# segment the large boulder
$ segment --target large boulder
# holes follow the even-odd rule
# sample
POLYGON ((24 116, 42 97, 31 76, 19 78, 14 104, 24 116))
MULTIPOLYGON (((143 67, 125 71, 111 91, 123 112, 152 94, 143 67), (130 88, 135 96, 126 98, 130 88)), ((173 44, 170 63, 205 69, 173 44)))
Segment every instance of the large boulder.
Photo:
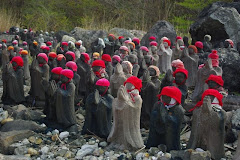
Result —
POLYGON ((59 31, 55 33, 55 36, 58 42, 60 42, 62 39, 64 35, 70 35, 70 34, 64 31, 59 31))
POLYGON ((226 3, 216 2, 218 3, 214 3, 206 8, 200 13, 198 18, 197 19, 194 24, 192 24, 190 28, 190 32, 193 42, 198 41, 203 41, 204 37, 204 35, 209 34, 212 38, 211 42, 212 42, 214 46, 218 46, 220 42, 224 41, 224 40, 229 38, 232 39, 235 44, 240 41, 240 18, 239 14, 240 8, 240 4, 238 3, 226 3))
POLYGON ((163 37, 167 37, 172 41, 170 42, 175 42, 176 37, 177 35, 173 25, 172 24, 168 22, 163 20, 164 21, 158 21, 144 36, 141 41, 141 45, 148 46, 149 46, 149 37, 154 36, 157 38, 157 42, 163 37))
POLYGON ((133 38, 136 37, 140 39, 145 35, 143 34, 147 34, 146 33, 145 31, 137 30, 129 30, 122 28, 118 28, 116 27, 112 29, 108 32, 115 35, 116 37, 121 36, 133 38))
POLYGON ((97 40, 99 38, 105 39, 103 38, 107 37, 107 32, 103 30, 87 30, 79 27, 75 27, 73 31, 71 31, 71 32, 73 36, 76 40, 81 40, 83 41, 83 45, 86 47, 87 52, 92 52, 91 48, 91 44, 97 40))

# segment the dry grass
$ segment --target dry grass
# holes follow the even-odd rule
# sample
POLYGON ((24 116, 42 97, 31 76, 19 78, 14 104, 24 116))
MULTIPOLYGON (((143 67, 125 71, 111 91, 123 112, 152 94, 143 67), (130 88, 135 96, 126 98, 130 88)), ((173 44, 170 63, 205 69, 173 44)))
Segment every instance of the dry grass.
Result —
POLYGON ((18 21, 15 15, 13 13, 15 12, 9 11, 5 10, 7 9, 1 8, 0 9, 0 30, 1 32, 9 30, 10 27, 15 26, 19 26, 18 21))

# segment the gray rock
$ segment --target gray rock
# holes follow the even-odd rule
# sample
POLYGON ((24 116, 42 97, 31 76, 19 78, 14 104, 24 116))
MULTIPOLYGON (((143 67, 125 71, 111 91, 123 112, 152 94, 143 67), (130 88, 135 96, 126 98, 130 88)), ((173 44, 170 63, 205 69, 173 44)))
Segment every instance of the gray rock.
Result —
POLYGON ((8 111, 3 111, 1 112, 0 113, 0 122, 8 117, 8 111))
POLYGON ((148 46, 149 46, 149 38, 150 36, 154 36, 156 37, 156 41, 158 41, 163 37, 167 37, 172 41, 170 42, 175 42, 176 37, 176 35, 177 37, 176 32, 173 25, 172 24, 168 22, 163 20, 164 21, 159 21, 155 24, 154 25, 144 36, 141 41, 141 45, 148 46))
POLYGON ((61 140, 68 137, 69 136, 69 132, 65 131, 63 133, 62 131, 59 135, 59 137, 61 140))
POLYGON ((9 153, 9 149, 8 151, 9 146, 15 142, 23 140, 25 138, 27 138, 35 134, 33 133, 35 132, 33 132, 29 130, 22 130, 20 131, 14 131, 4 132, 0 132, 0 153, 7 154, 9 153))
POLYGON ((67 35, 65 35, 62 37, 62 41, 69 42, 67 41, 72 41, 74 44, 76 42, 75 38, 67 35))
POLYGON ((0 159, 3 160, 31 160, 31 158, 24 156, 16 155, 18 156, 12 155, 6 155, 0 154, 0 159))
POLYGON ((18 147, 14 150, 14 154, 17 155, 23 155, 27 154, 28 148, 25 146, 20 146, 18 147))
POLYGON ((119 28, 115 27, 116 28, 112 28, 109 32, 109 33, 113 34, 117 37, 121 36, 133 38, 136 37, 140 39, 144 36, 145 33, 146 35, 146 32, 138 30, 128 30, 123 28, 119 28))
POLYGON ((107 142, 103 141, 104 142, 100 142, 99 145, 101 147, 106 147, 107 146, 107 142))
POLYGON ((85 156, 93 153, 94 150, 98 148, 98 145, 97 144, 93 145, 91 145, 85 144, 87 145, 83 145, 79 151, 78 149, 78 151, 75 158, 77 159, 81 159, 85 156))
POLYGON ((226 6, 221 4, 223 4, 224 3, 219 3, 217 2, 206 8, 200 13, 198 18, 195 22, 195 23, 191 25, 190 29, 190 33, 193 41, 194 42, 198 40, 203 41, 204 37, 206 34, 210 34, 212 38, 211 43, 214 45, 219 44, 219 42, 229 38, 232 39, 235 44, 240 41, 240 31, 239 33, 240 25, 240 17, 238 11, 234 8, 228 8, 232 6, 230 5, 226 6))
POLYGON ((77 40, 81 40, 83 41, 83 45, 85 46, 88 53, 91 53, 92 49, 91 48, 91 44, 97 40, 99 38, 103 38, 107 37, 107 32, 103 30, 87 30, 79 27, 75 27, 73 31, 71 32, 73 35, 73 37, 77 40))
POLYGON ((66 149, 61 149, 57 151, 55 155, 63 157, 66 153, 68 150, 66 149))
POLYGON ((49 147, 47 146, 43 146, 45 147, 42 147, 40 151, 41 151, 42 154, 47 154, 49 151, 49 147))
POLYGON ((59 31, 55 33, 55 35, 57 39, 58 43, 59 42, 61 41, 63 36, 66 35, 70 35, 70 34, 64 31, 59 31))
POLYGON ((35 122, 31 121, 19 120, 14 120, 16 121, 12 121, 8 122, 2 126, 1 131, 2 132, 6 132, 16 130, 31 130, 35 132, 43 132, 46 128, 47 127, 43 127, 35 122))

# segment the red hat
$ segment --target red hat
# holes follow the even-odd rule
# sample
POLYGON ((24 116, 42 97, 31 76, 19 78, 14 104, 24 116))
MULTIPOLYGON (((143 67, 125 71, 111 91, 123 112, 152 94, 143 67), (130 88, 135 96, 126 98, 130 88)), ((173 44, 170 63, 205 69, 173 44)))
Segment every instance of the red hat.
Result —
POLYGON ((48 58, 46 54, 44 53, 39 53, 37 57, 42 57, 46 62, 47 64, 48 62, 48 58))
POLYGON ((113 34, 111 34, 107 35, 113 37, 114 41, 116 38, 114 34, 113 34))
POLYGON ((103 60, 95 60, 94 62, 93 60, 92 67, 97 66, 101 66, 99 67, 105 68, 105 64, 103 60))
POLYGON ((18 42, 19 41, 15 40, 11 43, 14 44, 18 44, 18 42))
POLYGON ((66 52, 66 56, 67 54, 72 56, 74 62, 75 58, 75 53, 71 51, 67 51, 69 52, 66 52))
POLYGON ((44 46, 46 47, 42 48, 48 51, 50 51, 50 48, 48 46, 44 46))
POLYGON ((178 70, 177 68, 173 74, 173 78, 174 77, 177 75, 175 74, 180 72, 185 74, 187 80, 188 76, 188 71, 186 69, 178 68, 178 70))
POLYGON ((178 60, 173 60, 171 64, 171 65, 177 69, 185 69, 184 64, 180 59, 176 59, 178 60))
POLYGON ((151 37, 150 35, 149 40, 151 40, 155 41, 156 39, 156 37, 152 36, 151 37))
POLYGON ((121 50, 128 51, 128 48, 126 46, 122 46, 118 49, 121 50))
POLYGON ((18 66, 23 67, 24 63, 22 57, 18 56, 16 56, 12 58, 11 63, 16 62, 18 66))
POLYGON ((109 62, 113 61, 111 60, 111 56, 107 54, 103 54, 102 56, 102 60, 109 62))
POLYGON ((54 52, 50 52, 48 55, 49 57, 56 58, 57 56, 58 55, 54 52))
POLYGON ((57 61, 60 61, 64 58, 66 60, 65 56, 62 54, 58 54, 57 57, 57 61))
POLYGON ((194 51, 194 53, 197 53, 198 51, 196 47, 197 46, 191 45, 190 44, 188 48, 192 48, 194 51))
POLYGON ((220 92, 214 89, 207 89, 202 95, 201 101, 198 102, 193 108, 188 111, 191 112, 196 108, 202 106, 204 98, 206 97, 204 96, 208 96, 211 95, 217 98, 219 102, 219 105, 222 106, 223 105, 222 101, 223 97, 223 95, 219 93, 220 92))
POLYGON ((72 70, 68 69, 64 69, 61 71, 61 75, 62 75, 70 79, 72 79, 74 76, 74 74, 72 70))
POLYGON ((212 50, 212 51, 211 55, 210 53, 208 57, 212 59, 212 66, 214 67, 218 67, 219 65, 219 59, 218 61, 219 57, 216 50, 212 50))
POLYGON ((115 55, 111 58, 117 60, 120 64, 121 59, 120 56, 116 55, 115 55))
POLYGON ((163 42, 167 42, 169 47, 170 45, 171 47, 171 41, 168 39, 164 39, 163 42))
POLYGON ((51 70, 52 73, 60 75, 62 70, 64 70, 60 67, 56 67, 51 70))
POLYGON ((167 86, 165 87, 164 87, 159 95, 157 95, 158 99, 160 99, 162 95, 163 95, 173 98, 180 104, 181 104, 182 93, 181 92, 177 87, 173 86, 167 86))
POLYGON ((70 61, 66 63, 66 67, 70 68, 74 71, 77 71, 77 66, 75 62, 74 61, 70 61))
POLYGON ((136 44, 140 44, 140 40, 139 39, 135 37, 135 38, 132 39, 132 41, 138 43, 136 44))
POLYGON ((225 85, 224 84, 224 80, 223 82, 222 76, 218 75, 210 75, 206 81, 204 82, 207 83, 210 81, 213 81, 220 85, 221 86, 225 85))
POLYGON ((142 80, 134 76, 132 76, 128 78, 124 83, 125 86, 126 83, 130 83, 134 85, 135 87, 135 89, 139 90, 140 93, 142 86, 142 80))
POLYGON ((203 49, 203 43, 201 41, 197 41, 196 43, 195 41, 195 46, 199 48, 203 49))
POLYGON ((53 44, 49 41, 45 43, 47 44, 45 45, 51 46, 53 44))
POLYGON ((125 40, 124 43, 128 44, 128 43, 132 41, 130 40, 125 40))
POLYGON ((75 42, 76 45, 81 46, 81 43, 77 41, 78 42, 75 42))
POLYGON ((61 43, 63 47, 64 45, 67 46, 68 46, 68 42, 63 42, 61 43))
POLYGON ((40 48, 41 49, 45 49, 45 45, 41 45, 40 48))
POLYGON ((110 83, 107 79, 103 78, 101 79, 99 79, 96 83, 96 85, 101 86, 105 86, 109 87, 110 85, 110 83))
POLYGON ((87 64, 90 59, 89 55, 86 53, 81 53, 81 56, 82 54, 85 58, 85 61, 87 64))
POLYGON ((25 55, 29 54, 28 53, 28 51, 27 50, 24 50, 20 51, 20 54, 25 55))
POLYGON ((140 49, 141 50, 148 52, 149 52, 148 48, 145 46, 141 46, 140 49))
POLYGON ((22 44, 24 45, 27 45, 27 42, 25 41, 24 40, 22 44))
POLYGON ((152 46, 157 46, 159 44, 155 41, 151 41, 150 44, 150 46, 154 45, 152 46))
POLYGON ((181 36, 177 36, 176 38, 176 42, 178 39, 182 39, 182 37, 181 36))
POLYGON ((124 38, 124 37, 125 36, 121 36, 117 38, 120 40, 124 38))
POLYGON ((5 39, 3 39, 2 42, 7 43, 7 40, 5 39))
POLYGON ((231 39, 227 39, 224 41, 228 41, 232 48, 233 48, 234 44, 232 40, 231 39))

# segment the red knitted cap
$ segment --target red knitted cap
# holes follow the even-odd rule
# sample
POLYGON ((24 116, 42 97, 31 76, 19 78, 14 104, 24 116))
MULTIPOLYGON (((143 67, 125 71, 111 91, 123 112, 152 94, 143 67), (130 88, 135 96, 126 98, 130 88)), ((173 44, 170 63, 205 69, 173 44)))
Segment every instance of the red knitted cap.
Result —
POLYGON ((46 47, 42 48, 48 51, 50 51, 50 48, 48 46, 44 46, 46 47))
POLYGON ((111 34, 107 35, 113 37, 114 41, 116 38, 114 34, 113 34, 111 34))
POLYGON ((150 44, 150 46, 154 45, 152 46, 157 46, 159 44, 155 41, 151 41, 150 44))
POLYGON ((154 40, 155 42, 156 38, 157 37, 152 36, 151 37, 150 35, 149 40, 154 40))
POLYGON ((63 42, 61 43, 63 47, 64 45, 67 46, 68 46, 68 42, 63 42))
POLYGON ((58 55, 54 52, 50 52, 48 55, 49 57, 56 58, 57 56, 58 55))
POLYGON ((74 62, 75 58, 75 53, 71 51, 67 51, 69 52, 66 52, 66 56, 67 54, 72 56, 74 62))
POLYGON ((211 55, 210 53, 208 57, 212 59, 219 59, 219 55, 217 54, 217 50, 212 50, 211 55))
POLYGON ((146 46, 142 46, 141 45, 140 50, 145 50, 143 51, 149 52, 148 48, 146 46))
POLYGON ((196 47, 197 46, 191 45, 190 44, 188 48, 192 48, 194 51, 194 53, 197 53, 198 51, 196 47))
POLYGON ((201 41, 197 41, 196 43, 195 41, 195 46, 199 48, 203 49, 203 43, 201 41))
POLYGON ((85 58, 85 60, 87 63, 90 59, 89 55, 86 53, 81 53, 81 56, 82 54, 85 58))
POLYGON ((177 73, 181 73, 180 72, 185 74, 186 78, 188 78, 188 71, 187 70, 182 68, 178 68, 178 70, 177 68, 173 74, 173 77, 175 77, 177 73))
POLYGON ((110 85, 110 83, 107 79, 103 78, 101 79, 99 79, 96 83, 96 85, 101 86, 105 86, 109 87, 110 85))
POLYGON ((124 38, 124 36, 119 36, 118 39, 120 40, 124 38))
POLYGON ((38 57, 42 57, 46 62, 47 64, 48 62, 48 58, 46 54, 44 53, 40 53, 39 52, 38 57))
POLYGON ((111 56, 107 54, 103 54, 102 56, 102 60, 109 62, 111 62, 112 61, 111 56))
POLYGON ((24 63, 22 57, 18 56, 16 56, 12 58, 11 63, 16 62, 18 66, 23 67, 24 63))
POLYGON ((74 76, 74 74, 72 70, 68 69, 64 69, 61 71, 61 75, 65 76, 70 79, 72 79, 74 76))
POLYGON ((224 80, 223 82, 222 76, 218 75, 210 75, 206 81, 204 82, 207 83, 209 82, 207 81, 213 81, 220 85, 221 86, 225 85, 224 84, 224 80))
POLYGON ((176 42, 178 39, 182 39, 182 37, 181 36, 177 36, 176 38, 176 42))
POLYGON ((139 39, 135 37, 135 38, 132 39, 132 41, 138 43, 136 44, 140 44, 140 40, 139 39))
POLYGON ((77 71, 77 65, 74 61, 70 61, 66 63, 66 67, 70 68, 74 71, 77 71))
POLYGON ((103 60, 95 60, 94 62, 93 60, 92 67, 97 66, 101 66, 99 67, 105 68, 105 64, 103 60))
POLYGON ((65 56, 62 54, 58 54, 57 57, 57 61, 60 61, 64 58, 66 60, 65 56))
POLYGON ((128 50, 128 48, 126 46, 122 46, 118 49, 121 50, 129 51, 128 50))
POLYGON ((170 45, 171 47, 171 41, 167 39, 164 39, 163 42, 167 42, 169 47, 170 45))
POLYGON ((181 104, 181 100, 182 94, 181 92, 177 87, 173 86, 168 86, 164 87, 159 95, 157 95, 158 99, 160 99, 162 95, 163 95, 173 98, 180 104, 181 104))
POLYGON ((45 45, 51 46, 53 44, 49 41, 45 43, 47 44, 45 45))
POLYGON ((140 93, 142 86, 142 80, 134 76, 132 76, 128 78, 124 83, 125 86, 126 83, 130 83, 134 85, 137 90, 139 90, 140 93))
POLYGON ((51 70, 52 73, 60 75, 62 70, 64 70, 60 67, 56 67, 51 70))

